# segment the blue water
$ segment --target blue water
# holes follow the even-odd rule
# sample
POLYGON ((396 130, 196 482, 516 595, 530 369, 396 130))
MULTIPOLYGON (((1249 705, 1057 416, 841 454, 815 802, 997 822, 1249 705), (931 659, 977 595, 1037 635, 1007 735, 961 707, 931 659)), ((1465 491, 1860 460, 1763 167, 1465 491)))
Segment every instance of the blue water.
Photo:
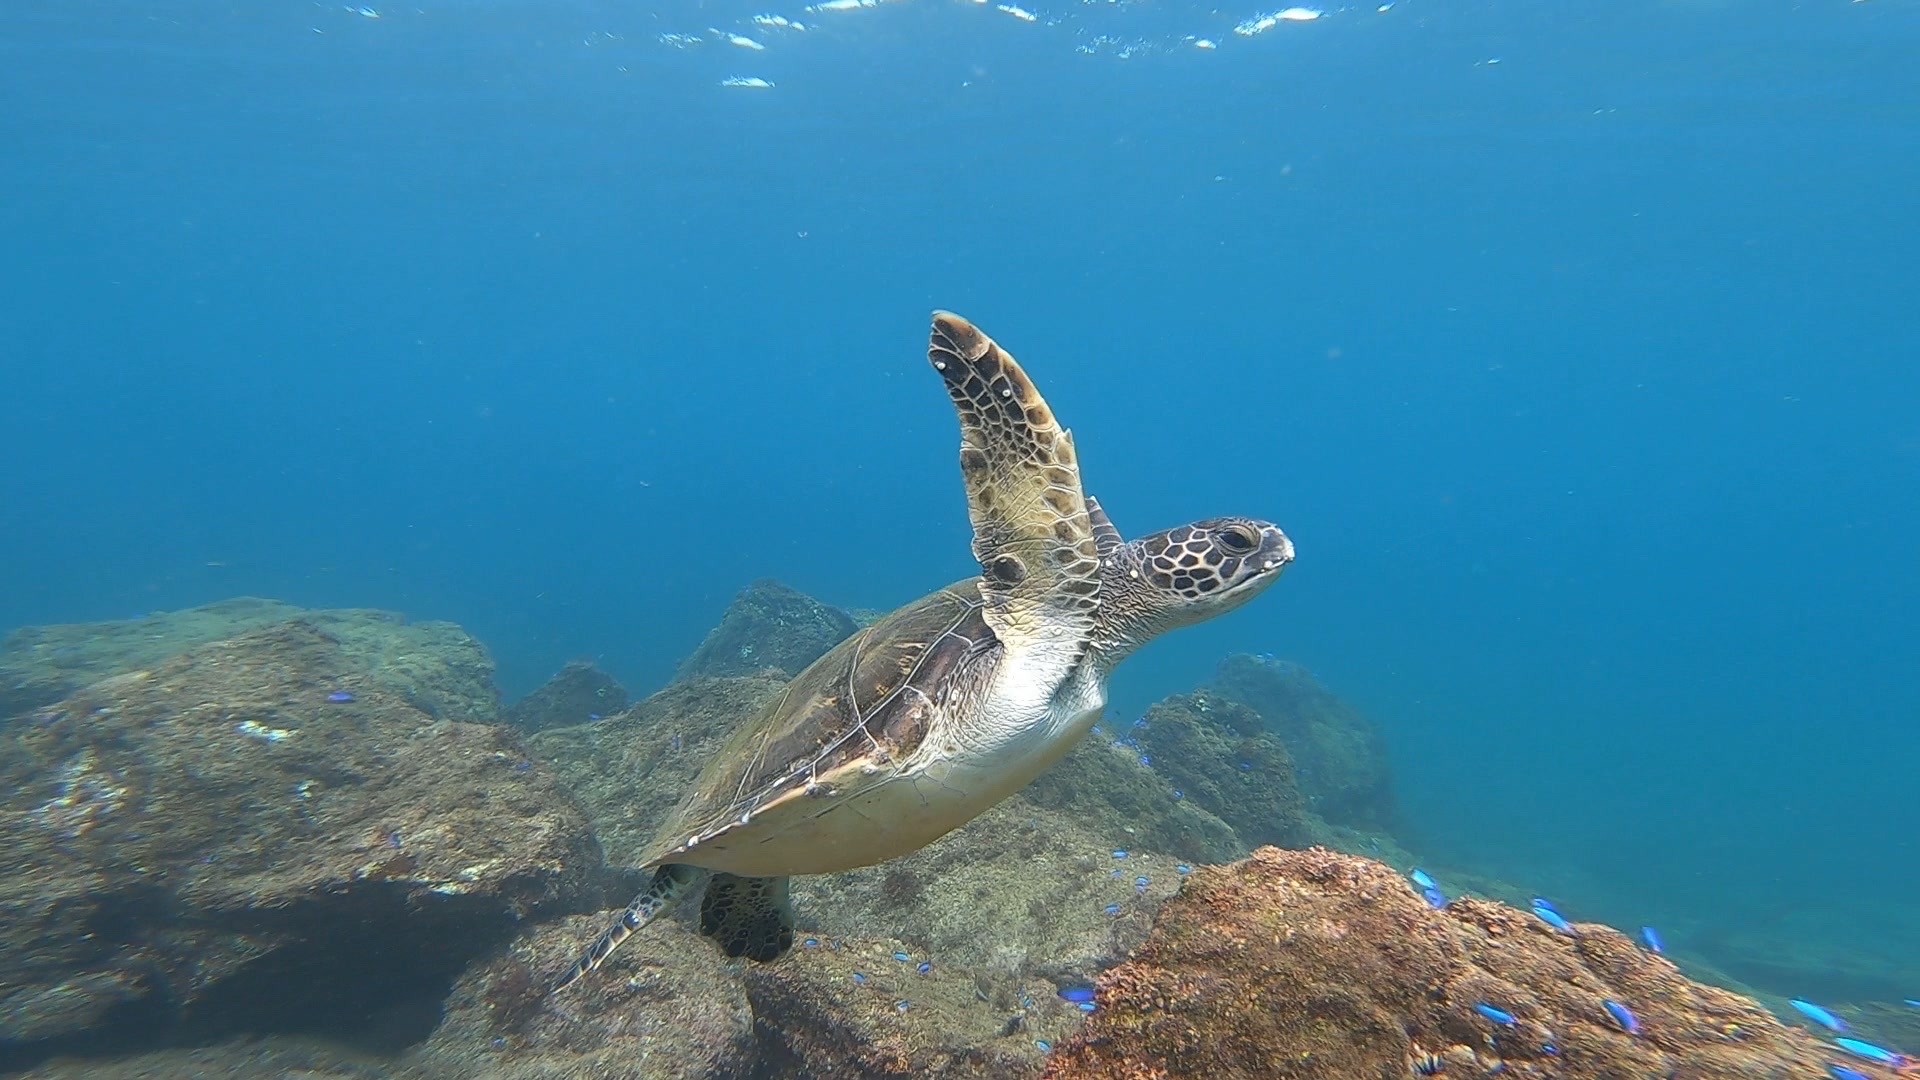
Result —
POLYGON ((297 2, 126 4, 15 0, 0 18, 0 508, 0 626, 119 617, 247 594, 456 620, 489 643, 510 696, 588 655, 643 692, 660 684, 744 583, 768 575, 845 606, 890 607, 971 572, 951 410, 923 358, 929 309, 966 313, 1023 360, 1079 441, 1088 485, 1128 533, 1222 512, 1274 518, 1300 545, 1289 577, 1246 611, 1162 642, 1123 669, 1114 689, 1124 711, 1201 682, 1226 651, 1268 651, 1303 662, 1382 725, 1396 758, 1409 838, 1438 859, 1550 888, 1571 917, 1661 923, 1676 952, 1716 934, 1764 934, 1817 957, 1870 955, 1919 992, 1920 663, 1920 372, 1910 311, 1919 293, 1920 9, 1910 2, 1540 4, 1419 0, 1234 35, 1255 6, 1035 4, 1032 24, 985 6, 916 0, 809 16, 806 33, 753 29, 759 6, 477 2, 355 10, 297 2), (764 52, 725 44, 708 27, 765 41, 764 52), (764 77, 771 89, 722 88, 725 76, 764 77))

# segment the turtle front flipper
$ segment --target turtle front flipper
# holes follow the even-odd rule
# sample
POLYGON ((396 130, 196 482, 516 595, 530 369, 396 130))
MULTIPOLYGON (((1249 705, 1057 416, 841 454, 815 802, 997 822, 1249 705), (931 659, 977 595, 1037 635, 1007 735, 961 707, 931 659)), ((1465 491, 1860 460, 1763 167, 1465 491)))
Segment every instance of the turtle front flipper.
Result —
POLYGON ((632 900, 626 909, 615 921, 556 982, 551 992, 557 994, 597 968, 630 936, 646 926, 707 876, 707 871, 685 864, 664 864, 659 867, 647 887, 632 900))
POLYGON ((1014 359, 966 320, 949 312, 935 313, 929 347, 929 362, 942 375, 962 428, 961 463, 974 533, 973 550, 984 571, 981 588, 985 620, 1003 645, 1016 650, 1038 645, 1057 645, 1067 650, 1066 664, 1076 663, 1094 625, 1099 598, 1099 559, 1071 435, 1061 428, 1044 399, 1014 359))
POLYGON ((745 877, 716 872, 709 881, 702 901, 700 933, 714 939, 728 957, 745 956, 760 963, 775 960, 789 950, 794 940, 794 921, 789 899, 789 877, 745 877))

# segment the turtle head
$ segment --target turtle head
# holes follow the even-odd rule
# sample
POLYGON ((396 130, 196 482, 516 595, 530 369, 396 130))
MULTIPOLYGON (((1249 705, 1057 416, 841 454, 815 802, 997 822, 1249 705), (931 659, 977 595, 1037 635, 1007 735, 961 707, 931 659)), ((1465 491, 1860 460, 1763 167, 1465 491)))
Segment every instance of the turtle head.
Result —
POLYGON ((1249 517, 1208 518, 1121 544, 1108 542, 1102 558, 1099 648, 1110 666, 1148 641, 1171 630, 1205 621, 1245 604, 1276 581, 1295 557, 1294 545, 1278 526, 1249 517))

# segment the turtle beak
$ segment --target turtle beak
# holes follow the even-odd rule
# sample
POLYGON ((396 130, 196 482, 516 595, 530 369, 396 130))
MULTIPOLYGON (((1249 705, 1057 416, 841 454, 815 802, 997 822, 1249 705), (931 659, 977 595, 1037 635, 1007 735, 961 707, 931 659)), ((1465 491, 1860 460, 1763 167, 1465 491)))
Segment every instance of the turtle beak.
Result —
POLYGON ((1295 549, 1292 542, 1278 526, 1262 524, 1262 548, 1250 561, 1257 567, 1262 575, 1277 575, 1295 560, 1295 549))

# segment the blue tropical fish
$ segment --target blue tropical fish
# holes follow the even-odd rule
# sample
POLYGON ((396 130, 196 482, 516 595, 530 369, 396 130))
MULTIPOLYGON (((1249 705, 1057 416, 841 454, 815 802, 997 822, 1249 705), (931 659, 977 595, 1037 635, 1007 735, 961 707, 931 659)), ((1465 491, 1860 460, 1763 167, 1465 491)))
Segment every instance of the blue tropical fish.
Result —
POLYGON ((1789 1004, 1804 1015, 1832 1031, 1843 1032, 1848 1030, 1847 1023, 1823 1007, 1800 999, 1791 999, 1789 1004))
POLYGON ((1638 1034, 1641 1029, 1636 1017, 1625 1005, 1613 1000, 1604 1000, 1603 1005, 1606 1010, 1623 1031, 1629 1034, 1638 1034))
POLYGON ((1641 935, 1649 951, 1658 954, 1664 953, 1664 946, 1661 938, 1657 931, 1651 926, 1642 926, 1641 935))
POLYGON ((1486 1003, 1479 1003, 1474 1006, 1474 1010, 1484 1017, 1498 1024, 1505 1026, 1515 1026, 1517 1022, 1513 1014, 1499 1008, 1486 1003))
POLYGON ((1411 871, 1410 876, 1414 883, 1424 890, 1438 889, 1436 881, 1422 869, 1416 868, 1411 871))
POLYGON ((1840 1048, 1862 1058, 1895 1068, 1903 1067, 1909 1060, 1903 1055, 1894 1053, 1876 1045, 1852 1038, 1839 1038, 1834 1041, 1840 1048))
POLYGON ((1844 1065, 1832 1064, 1829 1068, 1830 1075, 1836 1080, 1873 1080, 1866 1074, 1844 1065))

